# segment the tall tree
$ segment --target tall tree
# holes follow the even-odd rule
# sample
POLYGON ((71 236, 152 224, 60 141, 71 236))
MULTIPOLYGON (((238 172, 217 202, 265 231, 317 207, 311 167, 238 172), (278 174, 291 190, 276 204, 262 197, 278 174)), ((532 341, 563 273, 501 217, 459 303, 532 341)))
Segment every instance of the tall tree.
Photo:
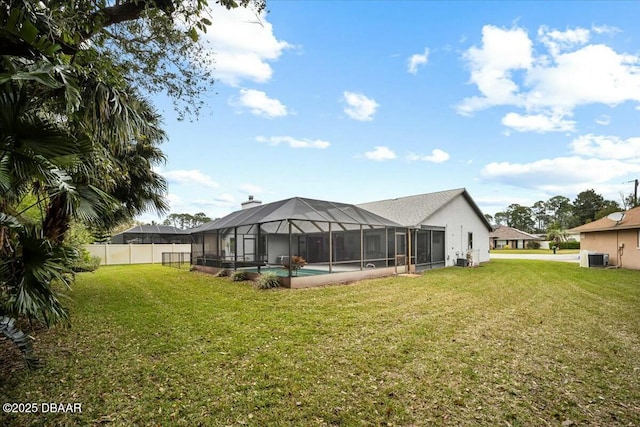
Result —
POLYGON ((497 212, 494 217, 494 222, 495 220, 496 225, 508 225, 509 219, 509 214, 506 212, 497 212))
POLYGON ((557 195, 549 199, 545 204, 552 224, 556 224, 562 228, 568 228, 570 219, 573 214, 573 206, 571 203, 570 199, 564 196, 557 195))
POLYGON ((532 212, 531 208, 517 204, 512 204, 508 206, 508 207, 506 212, 508 216, 508 224, 509 226, 520 230, 526 232, 533 232, 534 225, 534 221, 532 217, 532 212))
POLYGON ((595 220, 597 212, 604 208, 604 200, 603 196, 597 193, 593 189, 589 189, 582 192, 577 195, 573 203, 574 209, 574 222, 571 226, 578 226, 595 220))
POLYGON ((618 203, 618 202, 610 200, 604 200, 602 208, 596 212, 595 218, 596 220, 604 217, 612 213, 616 212, 620 212, 622 209, 618 203))
MULTIPOLYGON (((107 228, 149 209, 165 212, 165 181, 152 168, 165 158, 158 146, 164 139, 159 116, 137 88, 150 92, 164 90, 178 103, 183 102, 185 115, 193 113, 194 99, 211 80, 206 67, 194 66, 194 61, 205 62, 197 34, 211 24, 206 0, 181 1, 175 0, 10 0, 0 3, 0 286, 0 332, 14 341, 32 362, 30 344, 16 327, 15 318, 41 321, 48 325, 68 321, 68 315, 52 288, 53 281, 69 284, 74 251, 64 243, 72 220, 107 228), (40 216, 29 216, 35 210, 40 216)), ((254 5, 259 12, 265 3, 257 0, 218 0, 225 8, 254 5)))
MULTIPOLYGON (((200 95, 206 92, 214 82, 211 72, 215 59, 198 35, 212 25, 212 13, 207 0, 10 0, 0 5, 0 13, 8 17, 14 9, 23 11, 34 28, 38 30, 37 42, 42 42, 51 47, 49 52, 74 59, 87 50, 96 54, 95 66, 102 67, 101 58, 108 58, 117 64, 128 81, 134 82, 137 87, 150 93, 164 91, 172 98, 182 117, 196 115, 203 103, 200 95)), ((6 55, 31 59, 34 53, 33 43, 25 42, 24 37, 5 31, 0 40, 0 52, 6 55)), ((216 3, 228 9, 239 7, 248 7, 254 9, 257 17, 266 7, 266 0, 215 0, 216 3)))
POLYGON ((535 228, 537 232, 542 233, 547 227, 550 217, 547 213, 547 207, 545 201, 536 201, 532 207, 532 211, 534 218, 536 222, 535 228))

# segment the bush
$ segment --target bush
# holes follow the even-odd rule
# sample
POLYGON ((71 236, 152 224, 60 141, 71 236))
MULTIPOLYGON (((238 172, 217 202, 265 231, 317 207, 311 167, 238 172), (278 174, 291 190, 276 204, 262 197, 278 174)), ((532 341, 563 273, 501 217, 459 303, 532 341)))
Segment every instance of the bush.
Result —
POLYGON ((237 282, 245 281, 247 279, 246 274, 245 272, 241 271, 235 271, 231 273, 231 277, 230 275, 232 281, 237 282))
POLYGON ((530 249, 540 249, 541 244, 537 241, 532 240, 527 242, 527 248, 530 249))
POLYGON ((507 250, 511 249, 511 248, 509 244, 505 244, 507 245, 504 245, 502 249, 506 249, 507 250))
POLYGON ((260 275, 255 282, 254 285, 257 289, 270 289, 279 287, 280 283, 277 274, 273 272, 267 272, 260 275))
POLYGON ((216 277, 227 277, 229 275, 227 270, 223 269, 221 270, 220 270, 213 276, 216 277))
POLYGON ((101 262, 101 258, 96 256, 91 256, 87 250, 80 248, 78 257, 73 263, 71 267, 72 271, 77 272, 92 272, 98 269, 101 262))
POLYGON ((559 249, 580 249, 580 242, 576 241, 568 241, 566 242, 560 242, 559 245, 559 249))

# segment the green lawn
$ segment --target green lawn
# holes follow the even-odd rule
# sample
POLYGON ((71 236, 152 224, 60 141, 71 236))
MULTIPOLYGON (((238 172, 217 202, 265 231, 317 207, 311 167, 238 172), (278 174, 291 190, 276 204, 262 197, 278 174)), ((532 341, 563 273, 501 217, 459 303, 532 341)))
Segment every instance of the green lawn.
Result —
POLYGON ((303 290, 256 291, 249 284, 161 266, 106 267, 79 276, 70 302, 73 328, 37 333, 36 347, 47 365, 39 371, 7 371, 16 364, 5 363, 0 379, 1 402, 33 402, 82 403, 82 414, 0 415, 0 425, 192 426, 197 425, 299 426, 450 425, 474 426, 615 425, 640 425, 640 272, 581 268, 573 264, 531 261, 495 260, 479 268, 450 268, 431 271, 420 277, 400 277, 365 281, 356 284, 303 290))
MULTIPOLYGON (((489 253, 502 254, 552 254, 554 253, 552 249, 492 249, 489 253)), ((562 249, 555 252, 558 254, 576 254, 580 253, 580 249, 562 249)))

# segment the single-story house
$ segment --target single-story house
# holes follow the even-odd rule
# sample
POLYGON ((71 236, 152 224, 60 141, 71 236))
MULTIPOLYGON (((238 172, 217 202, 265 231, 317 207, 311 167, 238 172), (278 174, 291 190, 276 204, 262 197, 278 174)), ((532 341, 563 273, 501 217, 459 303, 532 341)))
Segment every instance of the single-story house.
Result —
POLYGON ((110 238, 110 243, 117 244, 169 244, 173 243, 180 244, 187 244, 191 243, 191 231, 181 229, 176 227, 164 225, 138 225, 115 235, 110 238))
POLYGON ((493 228, 465 188, 449 190, 358 204, 359 207, 389 219, 413 231, 408 240, 408 251, 411 255, 411 263, 417 271, 437 267, 465 264, 467 260, 476 265, 489 261, 489 233, 493 228))
POLYGON ((569 230, 569 232, 579 232, 581 247, 581 266, 589 266, 589 255, 598 254, 607 255, 608 265, 631 269, 640 269, 640 206, 622 213, 614 214, 569 230))
POLYGON ((283 285, 294 288, 359 280, 363 278, 384 276, 407 272, 405 240, 407 229, 394 222, 353 205, 296 197, 261 205, 258 201, 243 204, 243 209, 191 230, 193 240, 191 252, 192 266, 197 270, 213 273, 223 270, 243 270, 249 277, 268 271, 278 274, 283 285), (284 266, 291 266, 294 257, 302 257, 308 264, 299 271, 284 266))
POLYGON ((191 253, 194 269, 214 273, 221 270, 243 270, 249 276, 271 270, 279 275, 283 285, 289 287, 304 287, 351 281, 459 264, 468 260, 476 263, 489 261, 488 236, 490 225, 464 188, 448 191, 355 205, 296 197, 266 204, 251 199, 242 204, 242 209, 191 230, 193 240, 191 253), (307 265, 298 271, 287 268, 296 257, 303 257, 307 265))
POLYGON ((544 239, 538 236, 533 235, 509 226, 502 225, 498 225, 489 233, 490 245, 490 249, 502 249, 507 245, 512 249, 526 249, 528 243, 533 241, 542 242, 544 239))

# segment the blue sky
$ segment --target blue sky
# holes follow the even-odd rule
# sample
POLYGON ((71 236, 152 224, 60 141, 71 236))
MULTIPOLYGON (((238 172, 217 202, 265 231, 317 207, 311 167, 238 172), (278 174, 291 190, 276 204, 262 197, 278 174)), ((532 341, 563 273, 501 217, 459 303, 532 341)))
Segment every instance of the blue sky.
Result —
MULTIPOLYGON (((634 187, 626 182, 640 177, 640 32, 636 20, 640 12, 639 2, 445 2, 395 1, 269 1, 267 15, 257 16, 252 11, 213 9, 213 26, 206 36, 215 54, 217 83, 203 96, 208 105, 198 120, 179 122, 169 100, 160 96, 152 99, 163 115, 168 139, 162 147, 169 160, 158 170, 168 179, 171 213, 204 213, 217 218, 238 209, 249 194, 266 203, 294 196, 357 203, 465 187, 485 213, 494 214, 514 202, 527 206, 559 194, 571 198, 589 187, 617 202, 634 187)), ((140 219, 158 221, 157 215, 148 214, 140 219)))

